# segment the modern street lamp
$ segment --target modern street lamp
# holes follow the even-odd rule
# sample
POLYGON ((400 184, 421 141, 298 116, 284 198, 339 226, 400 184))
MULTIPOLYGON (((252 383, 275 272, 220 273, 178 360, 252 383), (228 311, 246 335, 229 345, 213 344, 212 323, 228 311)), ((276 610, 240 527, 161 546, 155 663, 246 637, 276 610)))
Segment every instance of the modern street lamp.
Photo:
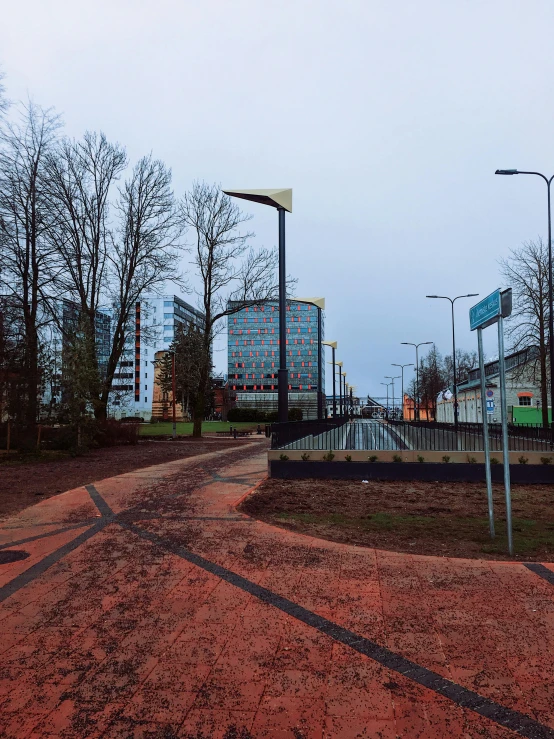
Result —
POLYGON ((278 372, 278 423, 284 423, 288 421, 288 383, 286 329, 286 278, 285 255, 285 212, 292 212, 292 189, 281 189, 233 190, 227 189, 223 191, 226 195, 275 207, 278 212, 279 234, 279 326, 280 360, 278 372))
POLYGON ((409 342, 401 342, 402 345, 409 345, 415 347, 416 359, 416 394, 415 392, 416 397, 414 400, 414 420, 418 422, 420 417, 419 398, 419 375, 418 352, 418 348, 423 345, 428 345, 434 343, 429 341, 427 342, 421 342, 417 344, 409 342))
POLYGON ((381 383, 379 384, 385 385, 387 389, 386 402, 386 418, 388 421, 388 416, 389 396, 389 389, 388 391, 389 385, 392 383, 381 383))
POLYGON ((317 395, 317 408, 318 420, 323 420, 324 416, 323 411, 323 394, 322 371, 322 342, 322 316, 322 312, 325 308, 325 298, 300 298, 296 297, 292 300, 309 304, 315 306, 317 310, 318 320, 318 372, 317 395))
POLYGON ((341 369, 343 366, 343 362, 336 362, 336 365, 339 369, 339 416, 342 416, 343 412, 343 406, 342 385, 342 378, 341 369))
POLYGON ((336 416, 336 404, 335 371, 335 354, 337 347, 337 341, 322 341, 322 345, 331 347, 332 351, 332 361, 331 363, 333 367, 333 381, 332 385, 333 389, 333 418, 337 417, 336 416))
POLYGON ((385 379, 389 379, 391 380, 392 390, 392 402, 393 416, 394 414, 395 404, 394 385, 394 381, 395 379, 399 379, 402 377, 400 376, 393 377, 389 376, 385 376, 385 379))
POLYGON ((343 379, 342 391, 343 395, 343 412, 345 415, 347 411, 346 390, 346 379, 347 373, 345 372, 341 372, 341 375, 343 379))
POLYGON ((405 364, 398 364, 392 363, 392 366, 395 366, 401 368, 401 375, 402 397, 402 402, 401 400, 402 407, 402 420, 404 420, 404 414, 403 416, 404 406, 404 375, 403 375, 405 366, 406 367, 413 366, 413 363, 405 364))
MULTIPOLYGON (((550 371, 550 399, 551 407, 554 407, 554 332, 553 279, 552 266, 553 268, 552 245, 551 204, 551 185, 554 179, 554 175, 549 178, 542 173, 531 171, 520 171, 516 169, 500 169, 495 171, 495 175, 519 175, 519 174, 540 176, 545 182, 547 187, 547 211, 548 233, 548 250, 549 256, 548 277, 549 321, 548 325, 549 347, 550 371)), ((554 412, 551 418, 551 425, 554 420, 554 412)))
POLYGON ((427 295, 426 298, 437 299, 445 299, 451 302, 452 331, 453 353, 453 371, 454 393, 454 423, 456 430, 458 427, 458 402, 457 387, 456 364, 455 324, 454 307, 455 301, 462 298, 475 297, 479 294, 466 294, 451 298, 447 296, 431 295, 427 295))

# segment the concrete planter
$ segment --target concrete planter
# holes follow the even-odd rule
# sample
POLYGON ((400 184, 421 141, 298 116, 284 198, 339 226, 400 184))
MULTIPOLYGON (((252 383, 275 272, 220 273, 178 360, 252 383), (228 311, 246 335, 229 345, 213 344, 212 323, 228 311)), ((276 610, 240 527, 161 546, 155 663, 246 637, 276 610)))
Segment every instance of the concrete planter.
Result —
MULTIPOLYGON (((408 462, 354 462, 339 461, 325 462, 319 461, 269 460, 269 477, 284 479, 328 479, 430 481, 485 482, 485 464, 458 463, 408 462)), ((511 481, 516 484, 554 484, 554 465, 532 465, 510 464, 511 481)), ((491 465, 492 482, 503 483, 503 464, 491 465)))

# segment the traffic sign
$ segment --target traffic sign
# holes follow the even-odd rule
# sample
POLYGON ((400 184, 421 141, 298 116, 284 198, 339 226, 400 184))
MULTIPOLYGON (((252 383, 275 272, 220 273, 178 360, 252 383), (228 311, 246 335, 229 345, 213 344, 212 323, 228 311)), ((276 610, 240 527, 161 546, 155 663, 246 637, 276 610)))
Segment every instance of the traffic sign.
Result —
POLYGON ((478 328, 484 328, 495 322, 501 314, 501 291, 498 289, 475 305, 471 307, 469 312, 470 318, 470 328, 472 331, 478 328))

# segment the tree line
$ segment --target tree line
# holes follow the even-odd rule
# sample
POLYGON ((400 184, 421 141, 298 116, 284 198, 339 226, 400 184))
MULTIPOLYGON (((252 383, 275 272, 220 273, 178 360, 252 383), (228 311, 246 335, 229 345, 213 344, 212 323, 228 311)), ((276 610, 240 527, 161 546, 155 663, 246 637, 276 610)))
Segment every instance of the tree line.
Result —
POLYGON ((9 106, 0 85, 0 415, 32 429, 45 411, 41 404, 49 377, 64 387, 62 407, 48 409, 50 416, 73 423, 86 416, 101 422, 106 418, 109 400, 118 387, 114 380, 126 347, 134 344, 134 308, 146 293, 161 293, 168 282, 190 292, 190 283, 200 283, 196 295, 206 320, 194 337, 194 372, 188 367, 184 388, 194 419, 194 434, 200 435, 210 380, 213 341, 226 315, 277 296, 277 256, 275 248, 252 248, 252 233, 242 229, 249 218, 217 185, 198 181, 179 198, 172 189, 172 169, 149 153, 131 163, 124 146, 101 132, 88 131, 79 139, 65 136, 61 116, 32 102, 9 106), (109 345, 99 357, 97 324, 103 312, 110 315, 109 345), (62 367, 56 366, 51 335, 61 336, 62 367), (192 254, 191 272, 183 274, 176 268, 186 251, 192 254), (59 304, 65 300, 75 307, 70 321, 64 320, 59 304))

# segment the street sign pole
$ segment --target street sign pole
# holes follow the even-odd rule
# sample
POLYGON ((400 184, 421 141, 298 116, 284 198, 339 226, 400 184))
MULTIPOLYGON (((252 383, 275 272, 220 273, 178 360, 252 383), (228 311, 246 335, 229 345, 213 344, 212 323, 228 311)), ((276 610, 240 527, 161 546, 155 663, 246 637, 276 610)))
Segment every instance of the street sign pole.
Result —
POLYGON ((475 305, 471 307, 469 313, 471 330, 477 330, 478 334, 479 364, 480 371, 481 399, 485 463, 489 517, 490 535, 494 537, 493 507, 490 462, 490 446, 489 446, 485 371, 483 355, 482 330, 498 322, 499 371, 500 379, 503 461, 508 547, 510 556, 514 555, 512 528, 511 493, 510 484, 510 461, 506 394, 506 378, 504 350, 503 318, 511 315, 512 309, 512 288, 502 291, 498 289, 475 305))
POLYGON ((498 320, 499 369, 501 398, 501 414, 503 446, 503 458, 504 478, 506 509, 506 519, 508 543, 508 547, 510 556, 514 555, 512 528, 511 495, 510 467, 507 413, 506 390, 506 379, 504 353, 504 343, 503 318, 501 314, 498 320))
POLYGON ((488 425, 486 391, 486 383, 483 350, 482 328, 477 329, 481 393, 481 402, 484 446, 485 466, 488 506, 489 526, 491 539, 495 537, 494 517, 492 487, 490 459, 490 451, 488 425))

